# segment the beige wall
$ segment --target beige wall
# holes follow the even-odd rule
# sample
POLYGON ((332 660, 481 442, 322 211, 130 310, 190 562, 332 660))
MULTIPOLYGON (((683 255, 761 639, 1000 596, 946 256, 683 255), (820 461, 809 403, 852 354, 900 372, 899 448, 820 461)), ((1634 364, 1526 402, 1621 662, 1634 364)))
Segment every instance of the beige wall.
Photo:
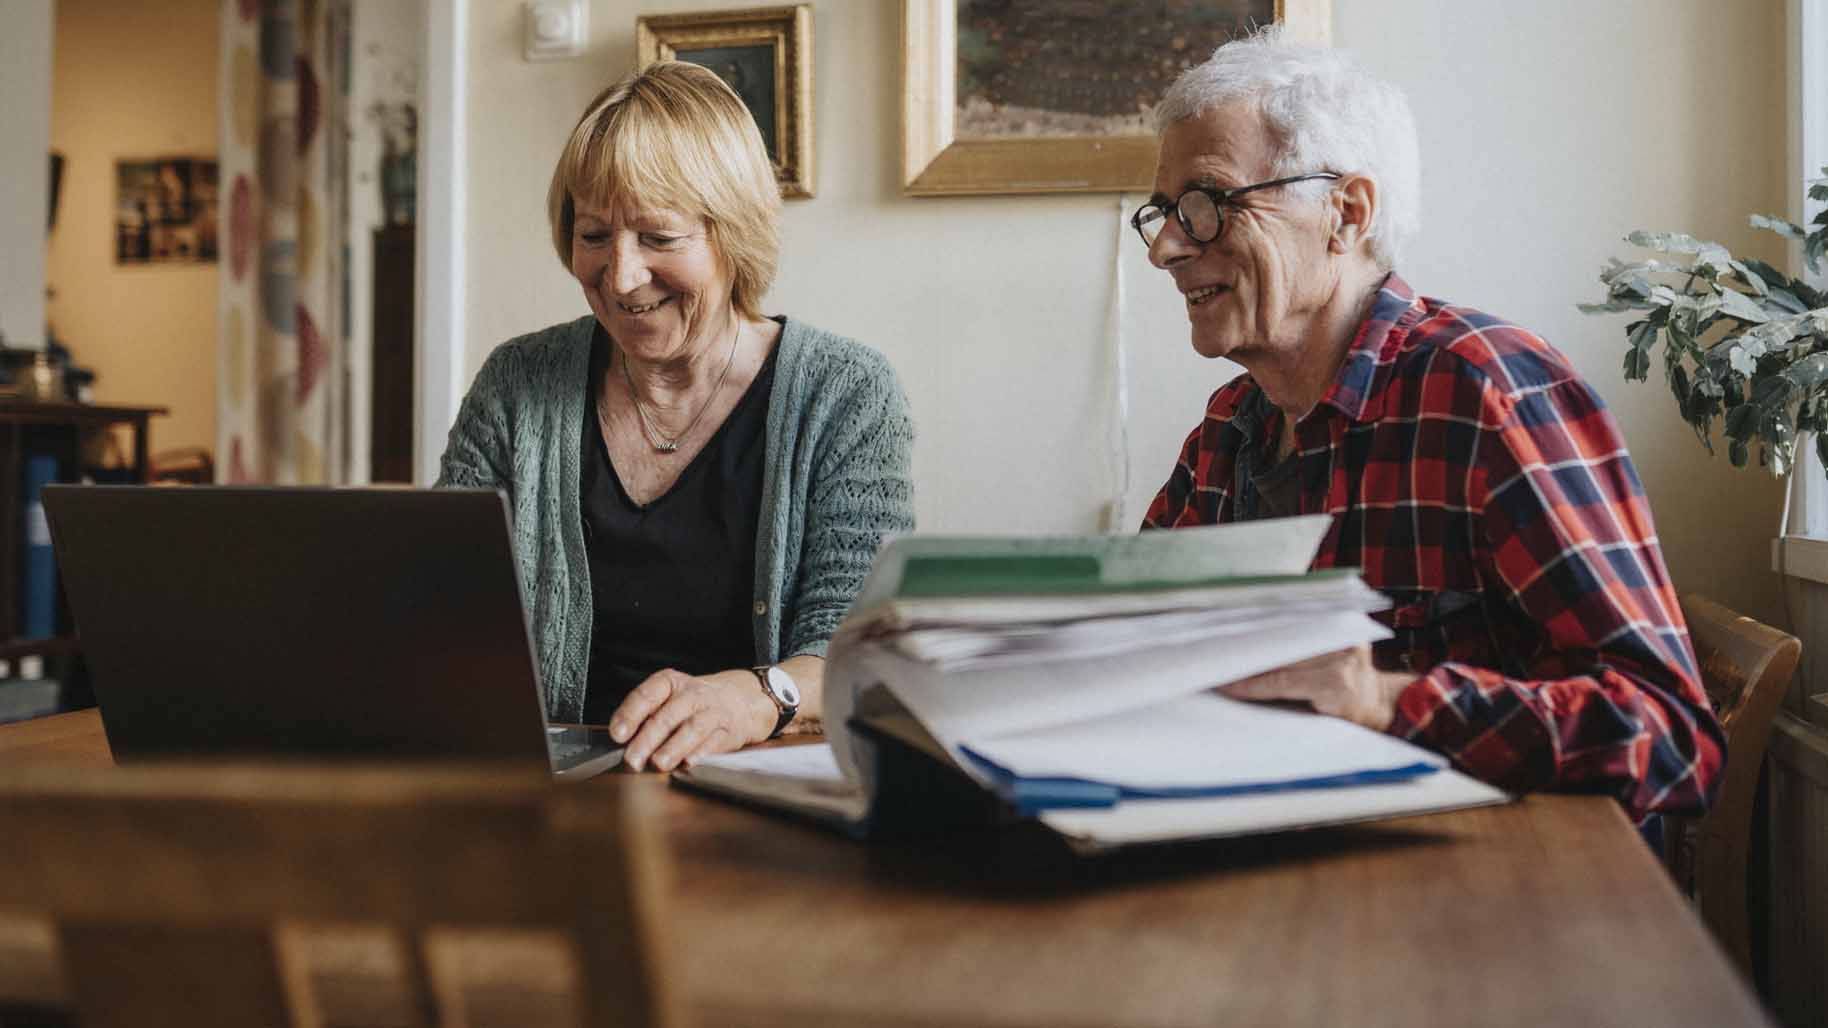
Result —
POLYGON ((190 445, 214 447, 217 265, 116 265, 113 246, 116 160, 174 155, 215 157, 218 149, 218 0, 163 0, 155 5, 112 0, 57 0, 51 138, 67 158, 58 225, 49 247, 48 280, 57 293, 49 305, 49 319, 79 365, 97 370, 97 401, 167 405, 171 416, 152 422, 153 450, 190 445))
MULTIPOLYGON (((1335 4, 1335 41, 1408 90, 1422 125, 1425 229, 1401 268, 1418 290, 1493 311, 1541 332, 1567 352, 1614 409, 1637 459, 1678 584, 1781 622, 1766 541, 1776 532, 1780 489, 1768 476, 1709 459, 1674 413, 1665 387, 1621 381, 1622 322, 1580 316, 1573 304, 1599 296, 1595 272, 1634 227, 1688 230, 1779 259, 1745 227, 1745 214, 1784 205, 1783 5, 1776 0, 1723 4, 1713 0, 1543 0, 1525 5, 1503 0, 1354 0, 1335 4)), ((898 196, 899 3, 893 0, 825 0, 815 5, 819 197, 788 203, 783 270, 769 307, 874 344, 899 368, 919 422, 915 469, 920 527, 940 531, 1095 531, 1114 491, 1111 310, 1115 264, 1128 276, 1120 324, 1131 345, 1128 518, 1162 480, 1209 392, 1236 370, 1192 355, 1179 300, 1120 226, 1127 197, 905 199, 898 196)), ((470 374, 499 340, 587 312, 580 294, 550 253, 541 204, 555 151, 587 98, 633 63, 634 4, 592 0, 590 52, 578 60, 530 64, 520 57, 520 5, 476 0, 471 9, 467 310, 470 374)), ((649 0, 638 7, 648 13, 736 6, 739 0, 690 3, 649 0)))

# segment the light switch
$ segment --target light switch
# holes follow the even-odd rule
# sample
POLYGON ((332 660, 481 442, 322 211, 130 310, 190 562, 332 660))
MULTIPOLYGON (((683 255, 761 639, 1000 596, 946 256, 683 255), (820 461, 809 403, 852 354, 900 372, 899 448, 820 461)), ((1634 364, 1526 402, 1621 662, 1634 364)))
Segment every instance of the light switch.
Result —
POLYGON ((583 54, 587 38, 587 0, 529 0, 524 5, 524 57, 530 61, 561 59, 583 54))

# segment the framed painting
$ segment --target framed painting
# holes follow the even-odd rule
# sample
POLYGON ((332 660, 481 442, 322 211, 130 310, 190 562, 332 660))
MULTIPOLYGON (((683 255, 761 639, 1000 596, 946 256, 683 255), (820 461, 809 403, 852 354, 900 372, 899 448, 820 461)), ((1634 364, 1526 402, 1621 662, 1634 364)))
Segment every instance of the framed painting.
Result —
POLYGON ((641 68, 660 60, 682 60, 709 68, 733 88, 755 119, 785 198, 814 196, 814 148, 812 92, 812 12, 809 3, 791 6, 642 17, 637 18, 637 56, 641 68))
POLYGON ((1324 43, 1330 38, 1330 0, 966 0, 904 0, 903 190, 913 196, 1071 192, 1148 191, 1157 154, 1152 110, 1173 80, 1186 68, 1206 58, 1218 46, 1257 25, 1278 22, 1299 38, 1324 43))
POLYGON ((123 160, 116 161, 115 263, 119 264, 180 263, 214 263, 217 259, 218 164, 213 158, 165 157, 123 160))

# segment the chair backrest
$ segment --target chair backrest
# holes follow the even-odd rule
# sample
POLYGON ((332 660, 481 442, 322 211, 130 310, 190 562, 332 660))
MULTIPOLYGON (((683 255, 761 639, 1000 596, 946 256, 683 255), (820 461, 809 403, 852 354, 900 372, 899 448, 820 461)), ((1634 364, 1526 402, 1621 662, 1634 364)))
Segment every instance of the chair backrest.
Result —
POLYGON ((297 924, 381 925, 393 938, 412 1019, 427 1025, 462 1020, 460 998, 427 956, 426 928, 531 931, 569 938, 579 986, 579 1024, 669 1026, 680 1023, 664 972, 663 869, 648 789, 558 787, 543 773, 474 768, 332 768, 214 765, 92 769, 63 766, 0 768, 0 909, 46 917, 55 925, 69 1003, 85 1028, 125 1025, 298 1025, 318 1023, 303 961, 286 933, 297 924))
POLYGON ((1752 973, 1747 885, 1753 809, 1762 765, 1774 718, 1799 660, 1801 645, 1797 638, 1739 614, 1704 597, 1690 593, 1681 600, 1706 689, 1725 728, 1729 756, 1714 805, 1693 829, 1693 885, 1703 918, 1748 978, 1752 973))
POLYGON ((160 451, 151 455, 147 473, 149 481, 162 483, 185 484, 212 484, 215 480, 215 469, 210 451, 205 447, 189 446, 160 451))

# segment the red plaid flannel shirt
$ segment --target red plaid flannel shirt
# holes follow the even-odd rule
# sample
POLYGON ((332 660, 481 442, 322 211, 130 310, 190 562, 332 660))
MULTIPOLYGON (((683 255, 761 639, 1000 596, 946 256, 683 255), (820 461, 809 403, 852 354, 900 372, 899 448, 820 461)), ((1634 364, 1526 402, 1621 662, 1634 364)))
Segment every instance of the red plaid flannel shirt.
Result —
MULTIPOLYGON (((1295 428, 1302 511, 1333 516, 1314 567, 1354 566, 1395 605, 1380 617, 1396 634, 1373 648, 1379 668, 1414 670, 1421 676, 1400 695, 1391 732, 1448 756, 1462 771, 1512 791, 1551 787, 1614 794, 1635 821, 1655 812, 1694 813, 1706 808, 1724 760, 1724 737, 1700 684, 1696 661, 1637 475, 1613 418, 1562 355, 1534 334, 1480 312, 1420 296, 1393 274, 1385 281, 1328 394, 1295 428)), ((1247 519, 1255 513, 1251 472, 1281 430, 1281 416, 1247 374, 1219 388, 1146 516, 1144 528, 1170 528, 1247 519)))

